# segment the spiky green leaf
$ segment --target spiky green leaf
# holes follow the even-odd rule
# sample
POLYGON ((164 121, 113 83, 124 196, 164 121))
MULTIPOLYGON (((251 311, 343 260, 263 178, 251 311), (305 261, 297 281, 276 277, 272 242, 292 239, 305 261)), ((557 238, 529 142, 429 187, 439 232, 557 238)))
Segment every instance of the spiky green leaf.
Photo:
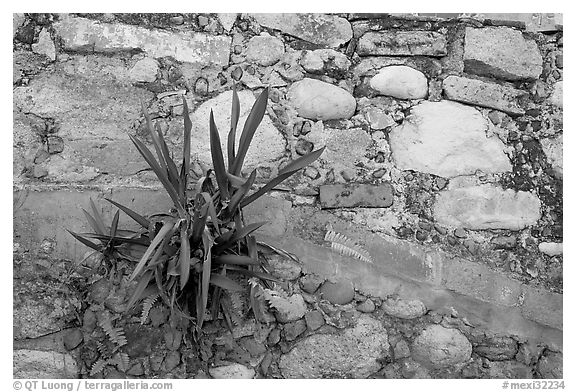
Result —
POLYGON ((145 218, 139 214, 125 206, 110 199, 106 198, 104 199, 108 201, 117 207, 124 212, 131 218, 139 224, 145 229, 149 229, 148 228, 150 224, 149 220, 145 218))
POLYGON ((229 198, 228 187, 228 183, 221 146, 219 134, 214 118, 212 110, 210 111, 210 144, 212 161, 216 178, 221 195, 225 201, 229 198))

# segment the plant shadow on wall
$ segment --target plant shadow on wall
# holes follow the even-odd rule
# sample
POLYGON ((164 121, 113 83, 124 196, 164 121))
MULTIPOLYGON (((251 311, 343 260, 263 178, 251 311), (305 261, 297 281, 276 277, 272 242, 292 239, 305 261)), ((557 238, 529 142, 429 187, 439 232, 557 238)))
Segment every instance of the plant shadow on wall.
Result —
MULTIPOLYGON (((173 209, 166 213, 146 217, 112 200, 106 199, 118 208, 108 229, 94 202, 90 200, 92 212, 83 211, 94 233, 76 233, 69 231, 76 239, 93 250, 91 257, 92 267, 103 271, 109 281, 122 281, 132 289, 126 309, 129 313, 141 304, 141 324, 145 322, 154 303, 159 300, 170 309, 170 325, 191 334, 196 343, 201 337, 203 324, 207 316, 215 320, 221 311, 231 329, 231 309, 220 299, 223 290, 233 293, 244 289, 233 278, 238 275, 250 277, 250 296, 253 309, 258 290, 267 292, 278 287, 276 278, 269 274, 265 258, 258 257, 263 250, 287 254, 281 250, 256 240, 252 233, 267 222, 245 225, 242 209, 292 175, 318 159, 324 150, 316 150, 291 162, 279 171, 277 176, 258 189, 252 190, 256 177, 256 169, 246 178, 242 177, 242 166, 255 132, 265 114, 269 88, 264 89, 254 104, 243 128, 236 152, 235 145, 240 109, 238 96, 234 87, 231 114, 231 123, 227 141, 227 169, 222 151, 220 137, 211 111, 210 118, 210 145, 213 169, 206 169, 198 179, 190 173, 191 123, 187 103, 184 97, 184 150, 182 163, 179 169, 172 158, 159 127, 154 127, 150 116, 143 106, 147 126, 156 155, 138 138, 131 136, 131 140, 154 172, 173 202, 173 209), (141 227, 136 231, 119 229, 120 210, 124 212, 141 227)), ((108 338, 98 345, 99 359, 91 367, 91 375, 99 374, 107 364, 114 364, 120 369, 128 368, 129 358, 121 348, 128 344, 122 328, 113 326, 114 318, 107 314, 98 320, 101 336, 108 338)))

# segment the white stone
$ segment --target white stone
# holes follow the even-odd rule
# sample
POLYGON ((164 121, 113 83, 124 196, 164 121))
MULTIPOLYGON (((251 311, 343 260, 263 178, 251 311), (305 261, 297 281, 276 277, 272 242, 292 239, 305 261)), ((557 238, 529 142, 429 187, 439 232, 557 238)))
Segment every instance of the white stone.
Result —
POLYGON ((353 116, 356 108, 356 100, 350 93, 343 89, 328 83, 313 79, 307 78, 292 84, 288 91, 288 98, 291 104, 296 110, 299 116, 314 120, 324 120, 347 119, 353 116))
MULTIPOLYGON (((227 163, 227 138, 230 128, 230 122, 232 98, 232 91, 226 91, 200 105, 191 116, 192 126, 192 137, 191 150, 192 156, 196 156, 200 161, 212 167, 212 163, 209 145, 209 126, 210 110, 213 110, 215 122, 219 131, 224 159, 227 163)), ((244 162, 244 167, 252 168, 261 164, 271 164, 284 154, 286 143, 282 135, 274 125, 269 117, 265 114, 261 123, 255 133, 244 162)), ((247 117, 256 99, 251 91, 238 91, 240 106, 240 115, 237 128, 236 141, 237 146, 247 117)))
POLYGON ((388 298, 383 302, 381 307, 386 314, 399 318, 404 319, 413 319, 421 316, 425 314, 427 310, 423 302, 417 299, 409 300, 398 298, 388 298))
POLYGON ((549 98, 549 100, 551 104, 560 108, 563 108, 563 81, 559 81, 554 84, 554 89, 552 93, 549 98))
POLYGON ((540 208, 541 203, 537 196, 529 192, 522 191, 516 192, 510 189, 505 190, 494 185, 484 184, 485 185, 469 186, 446 190, 439 193, 433 207, 433 212, 435 220, 442 225, 457 228, 465 228, 474 230, 491 229, 499 229, 520 230, 528 226, 536 224, 541 216, 540 208))
POLYGON ((472 351, 472 345, 465 336, 458 329, 449 329, 439 325, 431 325, 424 329, 414 341, 412 345, 412 357, 418 362, 429 368, 443 368, 466 362, 471 357, 472 351))
POLYGON ((117 23, 101 23, 89 19, 63 16, 61 20, 53 24, 54 29, 60 37, 65 49, 73 51, 116 52, 124 52, 139 49, 151 56, 157 58, 170 56, 179 61, 205 65, 228 66, 231 38, 225 35, 217 36, 193 32, 173 32, 156 29, 152 30, 142 27, 117 23))
POLYGON ((52 351, 43 351, 23 349, 13 351, 13 377, 20 379, 66 379, 77 378, 79 372, 76 362, 73 357, 68 354, 64 354, 52 351))
POLYGON ((44 55, 50 59, 50 60, 55 61, 56 59, 56 49, 49 32, 45 27, 39 34, 38 42, 32 45, 32 52, 39 54, 44 55))
POLYGON ((561 134, 553 139, 545 138, 540 140, 543 150, 554 171, 561 177, 563 177, 563 135, 561 134))
POLYGON ((393 118, 380 109, 375 108, 371 108, 366 111, 365 116, 366 119, 369 123, 371 129, 376 130, 382 130, 397 124, 396 123, 393 118))
POLYGON ((411 67, 399 65, 401 66, 389 66, 381 69, 378 74, 371 78, 370 83, 371 87, 383 95, 390 96, 401 99, 421 99, 426 97, 428 90, 428 85, 426 76, 421 72, 411 67))
POLYGON ((304 51, 300 64, 307 72, 314 73, 320 73, 323 71, 336 71, 342 73, 347 72, 351 64, 350 60, 344 54, 332 49, 316 49, 318 50, 304 51))
POLYGON ((14 37, 18 29, 22 26, 26 19, 24 14, 22 13, 14 13, 13 16, 13 37, 14 37))
POLYGON ((249 62, 256 63, 263 66, 269 66, 278 62, 282 57, 285 51, 283 42, 277 38, 264 33, 263 35, 252 37, 248 43, 246 51, 246 60, 249 62))
POLYGON ((223 28, 228 32, 231 30, 237 18, 238 14, 236 13, 217 13, 218 17, 223 28))
POLYGON ((159 68, 159 64, 156 60, 152 58, 147 57, 140 60, 130 69, 129 73, 131 79, 137 82, 155 82, 159 68))
POLYGON ((246 367, 247 366, 240 364, 236 363, 228 365, 212 368, 209 369, 209 373, 213 378, 218 379, 251 379, 254 377, 255 373, 254 369, 246 367))
POLYGON ((562 255, 563 253, 563 243, 543 242, 538 245, 539 250, 543 253, 549 256, 553 256, 562 255))
POLYGON ((403 124, 392 129, 389 136, 390 145, 397 168, 404 170, 414 170, 449 178, 462 175, 474 174, 478 169, 486 173, 495 173, 506 172, 512 169, 509 159, 505 153, 505 145, 496 137, 487 137, 488 122, 477 109, 457 103, 448 101, 433 102, 425 101, 411 109, 410 115, 404 120, 403 124))

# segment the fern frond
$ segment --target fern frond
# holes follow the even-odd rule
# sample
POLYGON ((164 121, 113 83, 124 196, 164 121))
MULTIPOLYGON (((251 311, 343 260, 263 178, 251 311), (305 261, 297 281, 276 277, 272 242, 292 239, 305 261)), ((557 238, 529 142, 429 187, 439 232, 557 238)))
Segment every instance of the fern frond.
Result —
POLYGON ((103 359, 101 358, 96 361, 92 366, 90 372, 90 376, 94 376, 102 372, 107 364, 108 364, 108 360, 107 359, 103 359))
POLYGON ((129 369, 130 365, 130 359, 127 353, 123 352, 118 352, 114 357, 113 359, 114 363, 120 371, 125 372, 129 369))
POLYGON ((116 345, 116 350, 123 346, 127 344, 127 341, 125 337, 124 330, 120 327, 116 328, 112 326, 112 321, 108 316, 104 316, 99 320, 99 324, 111 341, 116 345))
POLYGON ((159 297, 159 293, 157 293, 149 296, 143 301, 142 310, 140 320, 140 324, 143 326, 148 318, 149 313, 158 297, 159 297))
POLYGON ((96 344, 98 352, 99 352, 101 357, 105 358, 109 358, 111 355, 111 353, 109 348, 107 345, 100 342, 97 342, 96 344))
POLYGON ((367 263, 374 263, 369 253, 364 249, 360 246, 355 243, 349 238, 341 234, 328 229, 324 239, 331 242, 331 248, 342 255, 355 258, 367 263))

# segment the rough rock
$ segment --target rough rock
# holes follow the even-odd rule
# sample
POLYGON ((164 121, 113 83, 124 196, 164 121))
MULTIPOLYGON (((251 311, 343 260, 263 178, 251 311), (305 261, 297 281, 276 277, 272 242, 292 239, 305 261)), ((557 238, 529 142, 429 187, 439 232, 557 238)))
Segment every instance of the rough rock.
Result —
POLYGON ((260 25, 269 28, 274 29, 312 43, 328 47, 337 47, 349 41, 352 37, 352 29, 350 23, 345 19, 337 16, 322 14, 300 13, 289 13, 269 14, 251 14, 260 25))
POLYGON ((412 345, 412 358, 429 368, 443 368, 458 364, 463 363, 470 358, 472 351, 472 345, 462 333, 456 329, 450 329, 437 325, 430 325, 417 336, 412 345))
POLYGON ((321 277, 315 274, 307 274, 301 278, 299 282, 301 287, 306 293, 313 294, 319 287, 324 281, 325 280, 321 277))
POLYGON ((428 92, 428 84, 426 76, 421 72, 411 67, 399 65, 401 66, 390 66, 382 68, 379 73, 372 77, 370 81, 370 86, 383 95, 390 96, 401 99, 420 99, 425 98, 428 92))
POLYGON ((304 332, 306 331, 307 326, 307 322, 301 319, 284 325, 284 336, 287 341, 293 341, 304 332))
POLYGON ((152 30, 142 27, 117 23, 101 23, 89 19, 72 17, 65 17, 52 25, 61 39, 65 50, 74 51, 84 51, 108 53, 121 52, 127 52, 140 49, 151 57, 172 57, 177 61, 201 64, 204 66, 208 64, 219 66, 228 66, 231 38, 224 35, 218 36, 199 33, 188 33, 172 32, 164 30, 152 30))
POLYGON ((413 319, 421 316, 425 314, 427 310, 423 302, 417 299, 410 300, 406 300, 399 298, 387 298, 381 305, 382 310, 387 314, 391 316, 403 319, 413 319))
POLYGON ((306 304, 301 294, 294 294, 287 298, 275 301, 274 306, 276 313, 276 317, 278 321, 282 323, 286 323, 298 320, 304 316, 307 310, 306 304))
POLYGON ((486 27, 478 29, 467 27, 465 35, 464 52, 464 63, 465 71, 473 74, 496 77, 507 80, 536 80, 542 72, 542 57, 535 41, 526 39, 520 31, 504 27, 486 27))
POLYGON ((549 256, 553 256, 562 255, 563 253, 563 243, 542 242, 538 245, 539 251, 549 256))
POLYGON ((153 82, 156 80, 157 74, 159 70, 159 64, 155 59, 148 57, 145 58, 140 60, 130 69, 130 77, 136 82, 153 82))
MULTIPOLYGON (((212 166, 209 144, 209 125, 210 111, 213 110, 215 122, 219 131, 223 155, 227 157, 227 136, 230 129, 230 123, 232 96, 232 91, 226 91, 200 105, 191 116, 193 137, 191 145, 191 154, 197 156, 200 161, 212 166)), ((253 140, 245 159, 245 167, 252 168, 260 164, 268 164, 274 162, 283 155, 285 147, 285 140, 266 114, 254 135, 253 140)), ((240 106, 240 115, 237 129, 242 130, 247 117, 255 101, 254 95, 249 91, 239 91, 238 95, 240 106)), ((242 131, 237 131, 237 144, 240 138, 242 131)), ((177 123, 181 125, 182 120, 178 119, 177 123)))
POLYGON ((357 53, 361 56, 383 55, 384 56, 428 56, 441 57, 447 55, 447 45, 445 35, 436 32, 422 31, 386 31, 382 32, 367 32, 358 40, 357 53))
POLYGON ((44 55, 50 59, 50 60, 55 61, 56 59, 56 48, 48 30, 45 27, 39 34, 38 42, 32 45, 32 52, 39 54, 44 55))
POLYGON ((377 361, 388 354, 388 340, 386 331, 382 326, 380 322, 368 316, 361 316, 354 327, 346 330, 341 334, 318 334, 309 336, 298 342, 290 352, 282 356, 279 363, 280 371, 285 378, 303 378, 307 379, 326 378, 365 378, 379 370, 382 365, 377 361))
POLYGON ((537 365, 537 370, 541 377, 545 379, 559 379, 563 378, 563 358, 562 353, 547 351, 540 358, 537 365))
POLYGON ((520 115, 524 114, 524 110, 518 105, 518 98, 526 93, 523 91, 497 84, 485 82, 480 80, 472 79, 452 75, 443 80, 443 90, 445 95, 448 99, 470 104, 496 109, 514 115, 520 115))
POLYGON ((228 365, 222 366, 209 369, 209 373, 213 378, 218 379, 251 379, 255 376, 255 372, 253 369, 241 364, 235 363, 228 365))
POLYGON ((506 190, 490 184, 471 186, 446 190, 439 193, 433 208, 433 213, 436 221, 444 226, 476 230, 491 229, 499 229, 520 230, 526 227, 537 223, 541 215, 540 209, 541 203, 537 196, 529 192, 522 191, 516 192, 510 189, 506 190))
POLYGON ((349 92, 337 86, 321 81, 314 79, 306 78, 292 84, 288 91, 288 98, 291 104, 296 110, 299 116, 314 120, 324 120, 347 119, 353 116, 356 108, 356 100, 349 92))
POLYGON ((51 351, 42 351, 22 349, 23 350, 14 350, 13 355, 13 377, 19 379, 68 379, 77 378, 79 372, 76 362, 73 357, 68 354, 63 354, 51 351))
POLYGON ((368 298, 357 306, 357 310, 364 313, 369 313, 373 312, 376 308, 375 304, 374 303, 370 298, 368 298))
POLYGON ((375 108, 371 107, 364 114, 365 118, 369 123, 371 129, 376 130, 383 130, 396 124, 393 118, 380 109, 375 108))
POLYGON ((519 363, 515 361, 498 361, 489 363, 488 377, 492 379, 532 379, 533 376, 531 368, 523 364, 519 363))
POLYGON ((549 163, 551 164, 554 171, 561 179, 563 176, 563 134, 561 134, 553 138, 545 138, 540 140, 541 145, 549 163))
POLYGON ((559 81, 554 84, 554 89, 552 93, 548 99, 551 104, 560 108, 563 108, 563 81, 559 81))
POLYGON ((238 14, 236 13, 218 13, 218 19, 219 19, 222 26, 226 31, 230 31, 236 21, 238 14))
POLYGON ((15 36, 17 31, 24 23, 26 19, 24 13, 13 13, 13 37, 15 36))
POLYGON ((270 267, 270 273, 274 276, 280 279, 289 281, 296 279, 300 276, 302 269, 301 265, 294 260, 288 257, 275 253, 275 254, 266 255, 266 259, 270 267))
POLYGON ((343 208, 364 207, 381 208, 390 207, 393 203, 394 195, 394 191, 390 183, 385 183, 377 185, 351 183, 350 184, 320 185, 320 203, 322 208, 343 208))
POLYGON ((398 341, 394 347, 394 358, 395 360, 403 358, 406 358, 410 356, 410 348, 407 342, 403 339, 399 341, 398 341))
POLYGON ((82 343, 83 339, 83 335, 81 330, 76 328, 74 328, 65 334, 63 339, 64 347, 68 350, 72 350, 79 346, 82 343))
POLYGON ((278 62, 283 56, 285 51, 283 42, 278 38, 265 34, 267 35, 262 35, 251 38, 247 45, 246 54, 246 60, 249 62, 256 63, 263 66, 269 66, 278 62))
POLYGON ((484 341, 475 347, 473 351, 479 355, 493 361, 509 360, 514 358, 518 350, 518 345, 516 341, 509 337, 494 337, 484 341))
POLYGON ((504 151, 506 146, 496 137, 487 137, 488 122, 477 109, 453 102, 448 101, 432 102, 425 101, 416 106, 412 107, 410 115, 404 120, 403 124, 392 129, 389 136, 390 146, 397 167, 403 170, 414 170, 437 175, 446 178, 464 175, 473 174, 478 170, 488 173, 496 173, 510 171, 512 167, 508 158, 504 151))
POLYGON ((304 52, 300 61, 300 65, 308 72, 315 73, 340 74, 341 75, 346 73, 350 67, 351 63, 349 59, 344 54, 332 49, 316 49, 318 50, 306 51, 304 52))
POLYGON ((354 297, 354 287, 351 281, 344 280, 342 281, 332 282, 328 281, 324 282, 321 286, 319 290, 321 294, 322 299, 326 300, 333 304, 339 304, 341 305, 346 304, 352 301, 354 297))
POLYGON ((325 322, 324 317, 320 311, 316 310, 308 312, 305 315, 305 321, 308 328, 312 331, 314 331, 321 327, 325 322))

